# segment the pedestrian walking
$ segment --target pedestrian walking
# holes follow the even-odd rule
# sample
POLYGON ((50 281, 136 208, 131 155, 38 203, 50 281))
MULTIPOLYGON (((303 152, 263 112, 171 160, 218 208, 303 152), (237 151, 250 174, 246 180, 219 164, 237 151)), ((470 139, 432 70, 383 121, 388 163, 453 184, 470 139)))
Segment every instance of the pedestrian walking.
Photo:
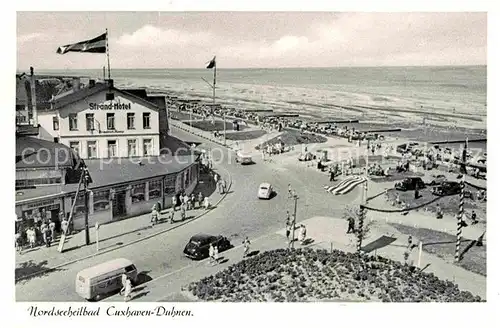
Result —
POLYGON ((175 195, 173 195, 172 198, 172 207, 173 211, 176 211, 177 200, 177 196, 175 195))
POLYGON ((222 188, 222 192, 223 194, 226 193, 226 189, 227 185, 226 186, 226 181, 227 180, 223 179, 221 181, 222 188))
POLYGON ((214 261, 216 265, 219 264, 219 256, 218 247, 216 244, 213 248, 213 253, 214 261))
POLYGON ((288 184, 288 198, 292 198, 293 194, 292 196, 292 189, 291 184, 288 184))
POLYGON ((55 220, 51 220, 49 224, 49 228, 51 233, 51 238, 54 239, 55 239, 55 229, 56 225, 54 221, 55 220))
POLYGON ((213 176, 215 184, 217 185, 219 178, 218 174, 214 172, 214 178, 213 176))
POLYGON ((474 225, 478 223, 476 212, 473 210, 471 214, 472 225, 474 225))
POLYGON ((45 241, 46 247, 50 247, 51 245, 52 237, 50 229, 47 226, 45 229, 45 234, 44 232, 45 237, 45 241))
POLYGON ((218 192, 220 193, 218 194, 222 194, 222 181, 220 180, 218 180, 217 184, 216 182, 218 192))
POLYGON ((31 248, 33 248, 36 244, 36 234, 34 229, 32 228, 34 227, 29 227, 27 231, 27 236, 30 247, 31 248))
POLYGON ((124 294, 124 301, 127 302, 131 299, 131 297, 130 295, 132 290, 132 286, 130 278, 127 277, 125 285, 124 294))
POLYGON ((209 247, 209 263, 213 265, 215 260, 215 255, 214 257, 215 252, 214 245, 211 243, 209 247))
MULTIPOLYGON (((188 206, 188 204, 190 200, 189 196, 186 194, 184 194, 183 199, 183 204, 187 206, 188 206)), ((189 209, 189 208, 190 207, 186 208, 189 209)))
POLYGON ((61 229, 63 234, 65 235, 67 234, 68 226, 68 222, 65 217, 61 222, 61 229))
POLYGON ((331 183, 333 181, 335 181, 335 173, 332 168, 330 171, 330 179, 331 183))
POLYGON ((244 250, 243 254, 243 258, 247 257, 249 253, 250 246, 250 242, 248 237, 245 237, 244 241, 242 242, 244 250))
POLYGON ((208 197, 205 197, 204 200, 204 206, 205 210, 208 210, 210 206, 210 202, 208 197))
POLYGON ((46 230, 44 229, 49 227, 48 226, 46 222, 47 221, 42 221, 41 225, 40 226, 40 230, 42 233, 46 230))
POLYGON ((191 205, 192 205, 192 209, 195 209, 196 207, 196 198, 194 193, 192 193, 190 197, 191 205))
POLYGON ((21 253, 22 251, 21 237, 21 233, 19 232, 18 231, 15 235, 15 247, 17 252, 21 253))
POLYGON ((355 233, 355 221, 353 217, 349 217, 348 220, 348 228, 346 234, 353 233, 355 233))
POLYGON ((305 244, 306 236, 306 228, 304 224, 301 224, 299 232, 299 236, 301 245, 303 245, 305 244))
POLYGON ((46 224, 44 222, 41 227, 41 231, 44 244, 47 245, 47 231, 49 230, 46 224))
MULTIPOLYGON (((286 227, 286 238, 289 239, 291 230, 292 230, 292 222, 291 222, 289 217, 288 216, 285 223, 286 227)), ((288 211, 287 212, 288 214, 288 211)))
POLYGON ((152 227, 156 224, 158 223, 158 218, 159 214, 156 208, 156 206, 155 206, 152 211, 151 216, 151 225, 152 227))
POLYGON ((121 281, 122 287, 119 294, 121 295, 125 292, 126 282, 128 278, 128 277, 124 272, 121 276, 121 281))
POLYGON ((198 207, 202 207, 204 205, 202 205, 204 197, 203 196, 202 192, 200 191, 198 195, 198 207))
POLYGON ((439 204, 438 203, 436 210, 436 218, 438 219, 442 219, 443 217, 443 213, 441 208, 439 204))

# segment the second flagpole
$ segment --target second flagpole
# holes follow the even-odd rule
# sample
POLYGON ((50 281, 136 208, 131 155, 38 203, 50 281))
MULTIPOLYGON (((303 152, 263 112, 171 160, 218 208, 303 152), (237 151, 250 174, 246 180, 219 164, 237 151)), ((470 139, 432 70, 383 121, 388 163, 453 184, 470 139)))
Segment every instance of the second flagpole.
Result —
POLYGON ((111 79, 110 72, 110 64, 109 47, 108 34, 108 30, 106 27, 106 53, 107 57, 108 75, 108 79, 111 79))

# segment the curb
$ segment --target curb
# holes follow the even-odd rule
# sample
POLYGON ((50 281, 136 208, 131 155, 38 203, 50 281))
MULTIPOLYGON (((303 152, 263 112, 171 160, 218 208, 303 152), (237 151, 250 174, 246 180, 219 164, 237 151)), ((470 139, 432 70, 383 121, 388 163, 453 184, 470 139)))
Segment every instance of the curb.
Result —
MULTIPOLYGON (((222 196, 212 207, 199 215, 176 226, 164 229, 147 236, 137 239, 122 245, 103 250, 103 251, 76 259, 68 261, 50 268, 47 268, 15 279, 15 283, 26 279, 27 278, 43 274, 43 273, 50 272, 54 270, 77 262, 91 258, 111 252, 115 250, 123 248, 140 242, 151 238, 170 231, 194 221, 202 217, 206 214, 213 210, 221 201, 225 199, 227 192, 222 195, 222 196)), ((230 191, 232 186, 232 178, 230 173, 226 169, 226 173, 229 178, 229 182, 228 186, 227 191, 230 191)))

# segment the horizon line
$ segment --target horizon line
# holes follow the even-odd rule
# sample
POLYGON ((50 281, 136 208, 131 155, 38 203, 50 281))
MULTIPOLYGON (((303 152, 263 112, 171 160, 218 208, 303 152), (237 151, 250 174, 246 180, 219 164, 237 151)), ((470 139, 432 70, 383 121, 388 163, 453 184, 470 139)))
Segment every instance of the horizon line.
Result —
MULTIPOLYGON (((458 64, 456 65, 451 64, 447 65, 384 65, 374 66, 370 65, 362 66, 294 66, 272 67, 218 67, 218 69, 227 70, 233 70, 270 69, 312 69, 339 68, 337 69, 346 68, 390 68, 425 67, 475 67, 482 66, 487 67, 487 64, 458 64)), ((204 66, 198 67, 152 67, 148 68, 142 67, 119 67, 111 68, 111 70, 162 70, 207 70, 204 66)), ((98 68, 39 68, 38 71, 49 71, 53 70, 64 71, 74 71, 97 70, 102 70, 102 67, 98 68)), ((23 71, 22 69, 16 68, 16 72, 23 71)), ((29 67, 24 70, 29 71, 29 67)), ((33 68, 37 71, 37 67, 33 68)))

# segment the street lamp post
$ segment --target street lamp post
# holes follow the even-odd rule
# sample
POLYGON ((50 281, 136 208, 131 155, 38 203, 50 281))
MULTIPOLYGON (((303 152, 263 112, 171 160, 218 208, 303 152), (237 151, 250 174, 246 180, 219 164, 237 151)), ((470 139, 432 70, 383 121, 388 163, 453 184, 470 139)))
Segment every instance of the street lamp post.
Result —
POLYGON ((86 245, 89 245, 90 243, 89 225, 88 223, 89 219, 88 214, 89 216, 89 209, 88 205, 89 199, 88 185, 89 181, 90 178, 89 173, 87 168, 83 168, 84 180, 84 191, 85 211, 85 239, 86 245))
POLYGON ((294 193, 293 197, 294 201, 294 210, 292 226, 292 235, 291 246, 292 250, 294 248, 295 236, 296 214, 297 216, 297 200, 300 198, 294 193))

